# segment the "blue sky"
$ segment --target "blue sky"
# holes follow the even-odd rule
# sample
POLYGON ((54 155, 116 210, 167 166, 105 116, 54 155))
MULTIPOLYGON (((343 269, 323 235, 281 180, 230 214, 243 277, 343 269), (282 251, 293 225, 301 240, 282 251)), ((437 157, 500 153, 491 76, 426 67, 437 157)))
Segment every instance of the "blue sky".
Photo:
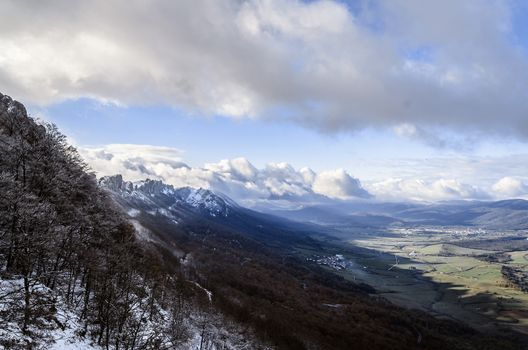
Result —
POLYGON ((524 111, 528 110, 528 3, 516 0, 380 1, 371 0, 339 1, 262 0, 180 1, 157 0, 147 6, 120 0, 110 5, 106 2, 76 3, 65 0, 46 5, 6 2, 0 4, 0 90, 25 103, 31 114, 55 123, 70 137, 90 165, 101 175, 122 172, 132 178, 157 177, 173 184, 209 187, 246 200, 324 196, 336 199, 364 198, 366 191, 378 200, 410 200, 487 199, 528 196, 528 120, 524 111))
POLYGON ((143 144, 174 147, 183 151, 185 160, 191 165, 196 166, 226 158, 247 157, 257 166, 261 167, 270 162, 288 162, 298 168, 307 166, 319 171, 331 168, 343 167, 356 171, 358 161, 364 161, 368 159, 424 158, 441 154, 450 154, 453 150, 444 150, 427 147, 397 136, 390 132, 377 130, 361 130, 336 134, 327 134, 308 129, 289 122, 273 122, 256 119, 234 119, 223 116, 194 116, 184 111, 162 106, 142 107, 127 107, 103 104, 93 100, 83 99, 59 103, 45 108, 30 106, 30 112, 54 123, 79 145, 86 146, 99 146, 112 143, 134 144, 143 144))
MULTIPOLYGON (((288 122, 274 122, 257 119, 235 119, 223 116, 199 116, 167 106, 134 107, 103 104, 96 100, 82 99, 58 103, 47 107, 28 106, 30 113, 54 123, 80 147, 99 147, 108 144, 136 144, 173 147, 181 151, 183 160, 190 165, 196 167, 226 159, 245 157, 257 167, 263 167, 269 162, 287 162, 296 168, 309 167, 316 171, 343 167, 353 175, 365 181, 383 179, 405 173, 405 163, 410 161, 427 163, 428 159, 471 158, 485 157, 500 158, 511 155, 528 153, 528 146, 525 142, 495 137, 471 141, 461 149, 432 147, 419 141, 400 136, 389 130, 369 129, 333 134, 323 133, 288 122)), ((432 176, 424 172, 423 177, 432 176)))

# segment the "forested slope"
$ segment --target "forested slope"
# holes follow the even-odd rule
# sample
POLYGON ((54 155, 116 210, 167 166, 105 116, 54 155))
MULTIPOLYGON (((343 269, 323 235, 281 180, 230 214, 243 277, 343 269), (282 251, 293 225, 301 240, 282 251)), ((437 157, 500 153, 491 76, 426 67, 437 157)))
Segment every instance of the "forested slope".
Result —
MULTIPOLYGON (((135 223, 140 223, 144 239, 159 242, 163 246, 176 248, 185 263, 185 270, 193 279, 212 292, 213 305, 241 323, 253 326, 258 335, 280 349, 495 349, 522 348, 522 340, 517 342, 506 337, 516 338, 514 333, 498 335, 480 333, 461 323, 437 319, 423 312, 400 308, 377 296, 375 290, 367 285, 353 283, 307 260, 298 250, 305 248, 313 250, 319 249, 320 254, 328 254, 336 248, 322 240, 315 240, 302 224, 300 230, 291 230, 290 224, 249 213, 237 213, 237 208, 231 207, 227 215, 195 215, 170 197, 179 191, 159 181, 142 181, 137 185, 125 182, 120 176, 100 179, 135 223), (237 224, 242 219, 247 225, 237 224)), ((356 249, 346 254, 360 254, 356 249)), ((340 252, 348 249, 340 245, 340 252)))
POLYGON ((0 348, 13 349, 50 348, 58 336, 63 337, 67 329, 73 336, 73 341, 84 341, 104 348, 127 349, 185 349, 195 345, 204 349, 242 346, 259 347, 251 338, 251 333, 239 334, 237 327, 212 310, 203 291, 182 276, 178 260, 136 239, 135 230, 107 195, 98 188, 96 180, 75 151, 53 125, 40 125, 26 115, 25 107, 0 93, 0 348))

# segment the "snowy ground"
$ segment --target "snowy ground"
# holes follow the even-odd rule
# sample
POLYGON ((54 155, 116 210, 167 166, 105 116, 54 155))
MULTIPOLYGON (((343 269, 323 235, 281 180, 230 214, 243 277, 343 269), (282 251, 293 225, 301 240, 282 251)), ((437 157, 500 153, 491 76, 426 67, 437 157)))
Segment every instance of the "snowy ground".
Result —
MULTIPOLYGON (((16 348, 19 347, 24 347, 28 344, 32 344, 32 348, 40 350, 100 350, 101 348, 97 346, 92 346, 88 340, 81 338, 75 334, 75 330, 80 328, 77 315, 66 307, 66 305, 56 298, 50 290, 41 284, 36 283, 32 283, 31 288, 31 292, 35 298, 40 298, 54 305, 56 309, 53 314, 53 318, 45 317, 39 320, 40 328, 32 327, 28 330, 35 336, 24 335, 21 326, 21 321, 19 315, 24 306, 23 301, 23 278, 16 279, 0 279, 0 312, 2 317, 0 317, 0 341, 5 342, 16 348)), ((8 346, 0 345, 0 350, 8 346)))
POLYGON ((61 316, 61 322, 68 326, 64 330, 58 329, 54 330, 51 335, 54 340, 54 343, 46 345, 43 349, 56 350, 101 350, 102 348, 92 344, 86 339, 81 338, 75 334, 75 330, 80 328, 80 326, 76 320, 77 316, 71 312, 60 310, 64 313, 61 316))
MULTIPOLYGON (((91 343, 91 339, 81 337, 78 332, 84 325, 79 320, 79 313, 75 310, 71 309, 62 301, 61 297, 39 283, 32 283, 31 290, 34 300, 44 301, 46 305, 53 306, 52 310, 39 320, 39 327, 33 326, 29 329, 31 335, 24 335, 22 328, 22 319, 24 304, 24 297, 23 278, 17 279, 0 279, 0 349, 25 349, 29 347, 36 350, 103 350, 100 346, 91 343)), ((242 327, 228 320, 223 315, 216 313, 212 308, 208 310, 191 309, 184 322, 187 336, 187 340, 183 340, 177 347, 171 346, 173 350, 183 350, 258 349, 263 349, 246 327, 242 327)), ((210 303, 212 302, 212 293, 195 282, 191 282, 206 295, 210 303)), ((163 319, 167 317, 166 312, 162 310, 163 319)), ((149 328, 148 324, 144 327, 149 328)))

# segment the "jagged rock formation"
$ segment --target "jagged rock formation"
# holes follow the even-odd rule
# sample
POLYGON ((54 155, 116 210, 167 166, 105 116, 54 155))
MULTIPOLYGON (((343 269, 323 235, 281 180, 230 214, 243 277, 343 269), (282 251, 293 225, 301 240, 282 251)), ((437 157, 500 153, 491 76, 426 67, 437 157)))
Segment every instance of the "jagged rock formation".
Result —
POLYGON ((155 180, 147 179, 143 181, 133 182, 124 181, 121 174, 104 177, 99 180, 99 184, 110 191, 122 197, 126 197, 132 200, 136 198, 140 201, 148 202, 150 200, 153 204, 160 203, 167 205, 184 206, 195 212, 215 217, 220 216, 227 217, 230 213, 232 209, 238 207, 235 202, 223 195, 216 194, 209 190, 201 188, 197 189, 187 187, 175 188, 171 185, 166 184, 159 180, 155 180))

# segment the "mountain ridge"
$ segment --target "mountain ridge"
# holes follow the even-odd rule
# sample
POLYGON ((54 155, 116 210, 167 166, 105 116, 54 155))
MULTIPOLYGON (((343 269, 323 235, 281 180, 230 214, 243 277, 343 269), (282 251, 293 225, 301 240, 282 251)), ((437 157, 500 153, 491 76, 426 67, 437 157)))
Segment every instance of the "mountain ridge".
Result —
POLYGON ((166 200, 173 200, 175 204, 184 205, 198 212, 205 213, 211 216, 222 216, 227 217, 233 208, 240 207, 233 200, 224 195, 220 195, 210 190, 202 188, 193 188, 188 186, 177 188, 160 180, 147 179, 135 182, 123 180, 122 174, 117 174, 112 176, 105 176, 99 179, 99 184, 103 187, 112 192, 133 197, 135 196, 144 200, 154 197, 166 197, 166 200))
POLYGON ((483 227, 497 229, 502 228, 519 230, 528 228, 528 201, 523 199, 509 199, 496 201, 456 201, 425 204, 417 203, 356 203, 344 204, 338 208, 334 205, 315 205, 293 210, 266 210, 266 213, 279 216, 300 222, 311 222, 323 225, 350 225, 355 227, 376 228, 382 228, 394 225, 435 225, 456 226, 461 225, 483 227))

